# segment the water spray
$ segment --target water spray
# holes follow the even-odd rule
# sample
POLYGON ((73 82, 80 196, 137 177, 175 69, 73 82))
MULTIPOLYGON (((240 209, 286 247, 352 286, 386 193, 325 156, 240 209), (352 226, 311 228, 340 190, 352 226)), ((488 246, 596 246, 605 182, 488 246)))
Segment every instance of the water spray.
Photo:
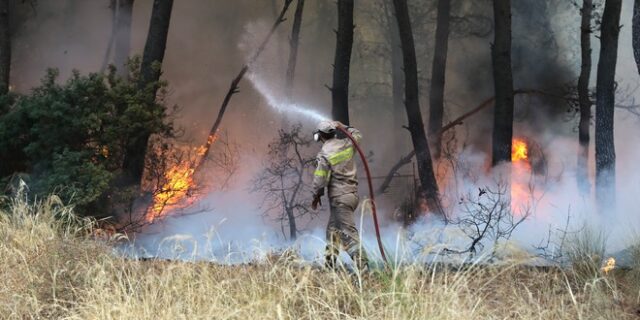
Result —
POLYGON ((386 265, 387 261, 386 257, 382 242, 381 237, 378 221, 373 189, 371 176, 367 161, 365 156, 358 143, 348 131, 342 126, 340 125, 336 128, 347 136, 351 141, 361 158, 367 177, 368 186, 370 197, 370 201, 372 210, 372 214, 379 251, 383 260, 386 265))
MULTIPOLYGON (((287 101, 282 101, 276 98, 268 87, 265 82, 260 79, 256 74, 252 73, 248 77, 257 91, 264 97, 268 105, 280 113, 294 113, 316 121, 326 121, 330 119, 322 114, 307 106, 291 103, 287 101)), ((360 156, 364 166, 367 177, 373 219, 378 246, 382 259, 386 264, 387 261, 382 242, 378 222, 371 176, 366 157, 358 144, 351 134, 343 126, 338 126, 337 129, 344 133, 350 139, 360 156)))
POLYGON ((312 120, 317 122, 331 120, 327 116, 317 111, 314 107, 293 102, 287 98, 282 98, 275 94, 273 89, 269 86, 268 82, 264 80, 256 73, 251 72, 247 76, 248 80, 250 81, 254 88, 264 99, 267 105, 279 113, 285 113, 289 115, 294 114, 309 120, 312 120))

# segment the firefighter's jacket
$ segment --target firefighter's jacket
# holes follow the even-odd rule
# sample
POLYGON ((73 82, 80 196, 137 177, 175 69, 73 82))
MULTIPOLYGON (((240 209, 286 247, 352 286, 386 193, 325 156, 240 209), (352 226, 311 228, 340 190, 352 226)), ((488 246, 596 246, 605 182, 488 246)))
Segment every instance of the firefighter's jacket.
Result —
MULTIPOLYGON (((317 156, 317 166, 314 172, 314 178, 312 186, 315 195, 323 195, 325 187, 328 187, 328 195, 330 198, 350 193, 357 193, 358 183, 354 155, 356 151, 350 139, 346 138, 341 139, 337 138, 333 138, 324 142, 321 150, 317 156)), ((360 143, 362 136, 359 130, 349 127, 348 130, 357 142, 360 143)))

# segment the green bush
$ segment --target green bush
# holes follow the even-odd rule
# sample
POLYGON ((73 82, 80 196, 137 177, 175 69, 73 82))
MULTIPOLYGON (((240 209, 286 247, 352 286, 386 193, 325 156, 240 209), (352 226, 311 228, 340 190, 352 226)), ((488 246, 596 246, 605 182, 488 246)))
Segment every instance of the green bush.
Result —
MULTIPOLYGON (((84 76, 76 72, 64 83, 58 83, 58 72, 54 69, 48 70, 40 86, 33 89, 31 93, 11 98, 0 98, 0 105, 4 105, 4 112, 0 114, 0 176, 6 182, 17 173, 26 179, 34 196, 57 192, 65 202, 72 201, 83 213, 99 216, 105 212, 96 212, 107 209, 95 204, 114 187, 114 181, 120 176, 126 149, 137 139, 146 134, 156 134, 165 137, 173 136, 173 128, 167 117, 167 111, 161 98, 154 99, 149 86, 142 90, 138 88, 139 70, 139 58, 130 62, 130 73, 127 79, 117 76, 114 67, 107 74, 93 73, 84 76)), ((162 97, 166 85, 159 82, 162 97)))

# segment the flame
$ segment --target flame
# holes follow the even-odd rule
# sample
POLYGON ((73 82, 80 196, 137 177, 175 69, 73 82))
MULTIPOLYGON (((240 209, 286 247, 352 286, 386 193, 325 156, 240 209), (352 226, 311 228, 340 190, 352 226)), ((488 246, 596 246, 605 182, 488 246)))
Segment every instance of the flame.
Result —
POLYGON ((513 212, 517 215, 523 215, 525 210, 529 205, 532 199, 532 191, 529 184, 531 176, 531 166, 529 156, 529 147, 526 140, 519 138, 513 138, 512 143, 511 159, 512 161, 511 186, 511 207, 513 212))
POLYGON ((196 147, 192 150, 195 155, 186 160, 174 165, 167 170, 164 175, 164 182, 158 192, 153 195, 153 204, 145 217, 147 222, 151 222, 166 215, 172 209, 186 206, 194 201, 189 201, 192 190, 197 187, 193 177, 197 165, 202 159, 211 145, 217 140, 217 135, 210 135, 207 139, 207 144, 196 147))
POLYGON ((166 181, 160 190, 154 196, 154 201, 152 209, 152 214, 147 216, 147 220, 150 222, 159 217, 164 211, 173 207, 181 201, 195 185, 194 186, 193 176, 194 170, 188 162, 184 162, 171 167, 165 174, 166 181))
POLYGON ((511 159, 513 163, 524 161, 528 163, 528 146, 525 140, 518 138, 514 138, 512 142, 512 146, 511 159))
POLYGON ((615 268, 616 261, 615 260, 613 257, 611 257, 607 259, 605 263, 601 269, 601 271, 607 274, 615 268))

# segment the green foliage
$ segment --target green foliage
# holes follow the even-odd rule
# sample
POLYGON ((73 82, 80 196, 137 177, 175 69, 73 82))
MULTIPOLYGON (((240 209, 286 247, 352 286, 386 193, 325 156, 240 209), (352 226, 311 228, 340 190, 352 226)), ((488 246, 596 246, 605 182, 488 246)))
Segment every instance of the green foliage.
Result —
MULTIPOLYGON (((39 87, 34 88, 30 94, 16 97, 5 109, 5 114, 0 113, 0 160, 5 160, 0 167, 0 176, 5 178, 17 172, 28 173, 32 194, 39 195, 55 192, 63 197, 63 202, 71 201, 81 207, 89 208, 112 187, 121 170, 127 147, 144 134, 156 134, 166 137, 173 135, 173 127, 167 120, 167 113, 161 99, 155 99, 147 90, 138 89, 139 69, 139 60, 132 60, 128 79, 117 76, 113 67, 107 74, 92 73, 84 76, 76 72, 64 83, 58 83, 58 71, 53 69, 49 70, 39 87)), ((164 88, 165 83, 157 83, 159 87, 164 88)), ((3 102, 0 98, 0 108, 3 102)))

